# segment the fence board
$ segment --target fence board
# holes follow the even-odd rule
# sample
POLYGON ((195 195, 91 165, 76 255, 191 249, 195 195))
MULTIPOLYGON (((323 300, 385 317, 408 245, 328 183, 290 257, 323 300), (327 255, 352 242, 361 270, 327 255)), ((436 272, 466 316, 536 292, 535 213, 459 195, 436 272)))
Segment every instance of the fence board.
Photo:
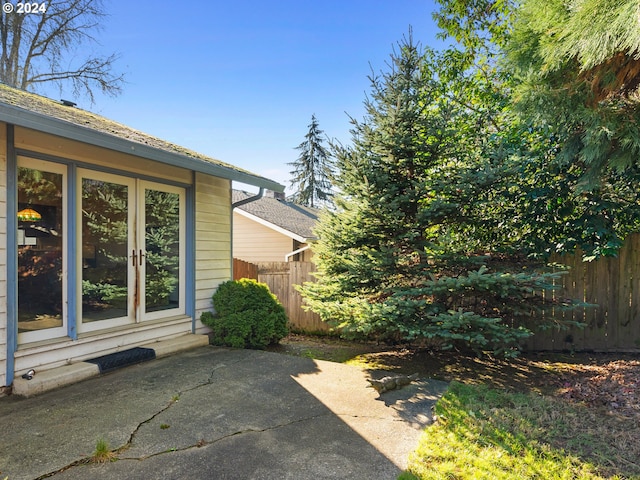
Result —
POLYGON ((257 281, 258 275, 258 270, 257 265, 234 258, 233 261, 233 279, 236 280, 243 278, 256 279, 257 281))
POLYGON ((303 302, 301 294, 295 289, 295 285, 301 285, 306 282, 311 282, 315 280, 313 274, 316 266, 311 262, 261 262, 257 264, 253 264, 234 258, 234 279, 245 278, 251 278, 267 284, 270 290, 278 299, 285 309, 291 326, 297 330, 309 332, 325 332, 329 330, 328 324, 322 321, 318 315, 310 311, 305 311, 302 306, 303 302))
MULTIPOLYGON (((578 308, 571 311, 554 310, 546 314, 552 320, 562 321, 571 319, 583 322, 587 325, 584 329, 573 328, 567 331, 552 329, 545 332, 538 332, 525 343, 528 350, 559 350, 640 351, 640 233, 628 236, 617 258, 605 258, 590 262, 583 262, 581 253, 552 257, 552 261, 570 266, 568 274, 561 277, 561 288, 552 292, 543 292, 556 298, 571 298, 598 305, 592 308, 578 308)), ((303 311, 301 295, 292 286, 314 281, 313 271, 314 265, 310 262, 269 262, 260 264, 252 277, 267 284, 285 307, 291 323, 295 328, 305 331, 327 331, 328 327, 315 313, 303 311)), ((234 259, 234 278, 238 278, 239 267, 234 259)), ((526 324, 535 331, 536 319, 526 324)))
POLYGON ((585 329, 571 329, 566 332, 555 330, 539 333, 526 344, 528 349, 545 350, 549 349, 556 350, 566 349, 608 351, 627 351, 640 350, 640 234, 633 234, 627 238, 617 257, 604 258, 591 262, 581 262, 581 251, 574 255, 554 256, 551 260, 569 266, 569 273, 564 276, 561 289, 554 294, 583 301, 597 306, 584 309, 580 308, 564 313, 557 310, 547 314, 559 320, 571 318, 586 323, 585 329))

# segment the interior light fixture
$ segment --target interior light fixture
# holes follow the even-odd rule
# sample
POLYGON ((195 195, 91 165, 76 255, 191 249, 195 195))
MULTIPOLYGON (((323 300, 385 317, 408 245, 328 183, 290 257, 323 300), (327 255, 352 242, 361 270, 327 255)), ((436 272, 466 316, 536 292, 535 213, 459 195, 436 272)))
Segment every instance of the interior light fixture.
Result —
POLYGON ((30 208, 26 208, 17 212, 17 217, 18 221, 29 222, 36 222, 41 220, 42 216, 36 211, 30 208))

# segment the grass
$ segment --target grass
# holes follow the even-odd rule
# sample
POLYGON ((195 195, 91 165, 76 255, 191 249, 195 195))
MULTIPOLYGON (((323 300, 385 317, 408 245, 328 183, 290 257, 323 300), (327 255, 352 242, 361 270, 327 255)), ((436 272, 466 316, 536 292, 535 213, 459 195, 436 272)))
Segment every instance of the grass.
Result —
POLYGON ((426 429, 417 448, 411 455, 408 471, 399 476, 400 480, 419 479, 493 479, 605 479, 640 478, 640 466, 630 445, 635 440, 625 435, 625 422, 621 420, 616 431, 612 431, 610 421, 600 429, 596 411, 535 393, 521 393, 492 389, 483 385, 468 385, 453 381, 449 390, 435 407, 436 423, 426 429))
MULTIPOLYGON (((439 421, 425 430, 422 441, 410 460, 410 468, 401 479, 591 479, 640 478, 640 409, 634 415, 606 406, 613 400, 620 404, 626 390, 637 392, 636 374, 616 366, 615 360, 626 358, 617 354, 574 353, 570 354, 534 353, 508 360, 421 349, 348 342, 333 338, 291 335, 280 342, 277 352, 345 363, 368 370, 410 374, 418 372, 423 378, 433 378, 450 382, 450 390, 437 405, 439 421), (568 398, 567 391, 580 390, 581 395, 568 398), (593 393, 595 401, 585 401, 585 393, 593 393)), ((634 406, 635 394, 628 398, 634 406)), ((625 359, 636 361, 637 355, 625 359)))
POLYGON ((96 447, 94 452, 91 458, 91 463, 105 463, 115 461, 115 453, 111 451, 108 443, 105 439, 101 438, 96 442, 96 447))

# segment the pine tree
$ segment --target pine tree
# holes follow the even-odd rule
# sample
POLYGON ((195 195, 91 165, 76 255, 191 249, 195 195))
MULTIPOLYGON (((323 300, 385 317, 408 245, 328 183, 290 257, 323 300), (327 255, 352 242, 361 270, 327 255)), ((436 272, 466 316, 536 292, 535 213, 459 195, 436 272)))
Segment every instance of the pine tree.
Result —
POLYGON ((295 168, 290 172, 292 176, 291 185, 295 193, 291 196, 292 200, 299 204, 311 207, 319 207, 324 204, 331 203, 332 193, 332 186, 331 181, 332 169, 331 156, 325 147, 322 135, 323 133, 316 118, 313 114, 308 132, 305 136, 305 140, 295 148, 300 151, 300 155, 296 161, 288 164, 295 168))

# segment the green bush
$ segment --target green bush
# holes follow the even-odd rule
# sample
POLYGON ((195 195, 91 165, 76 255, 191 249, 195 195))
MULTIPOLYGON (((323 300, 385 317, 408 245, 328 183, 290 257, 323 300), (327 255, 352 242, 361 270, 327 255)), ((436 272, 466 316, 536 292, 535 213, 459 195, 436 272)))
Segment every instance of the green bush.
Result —
POLYGON ((288 333, 287 326, 287 318, 284 308, 270 291, 267 285, 250 279, 241 279, 222 283, 213 296, 213 303, 216 313, 204 312, 201 317, 201 321, 213 330, 212 339, 212 344, 241 348, 263 349, 270 344, 276 343, 288 333))

